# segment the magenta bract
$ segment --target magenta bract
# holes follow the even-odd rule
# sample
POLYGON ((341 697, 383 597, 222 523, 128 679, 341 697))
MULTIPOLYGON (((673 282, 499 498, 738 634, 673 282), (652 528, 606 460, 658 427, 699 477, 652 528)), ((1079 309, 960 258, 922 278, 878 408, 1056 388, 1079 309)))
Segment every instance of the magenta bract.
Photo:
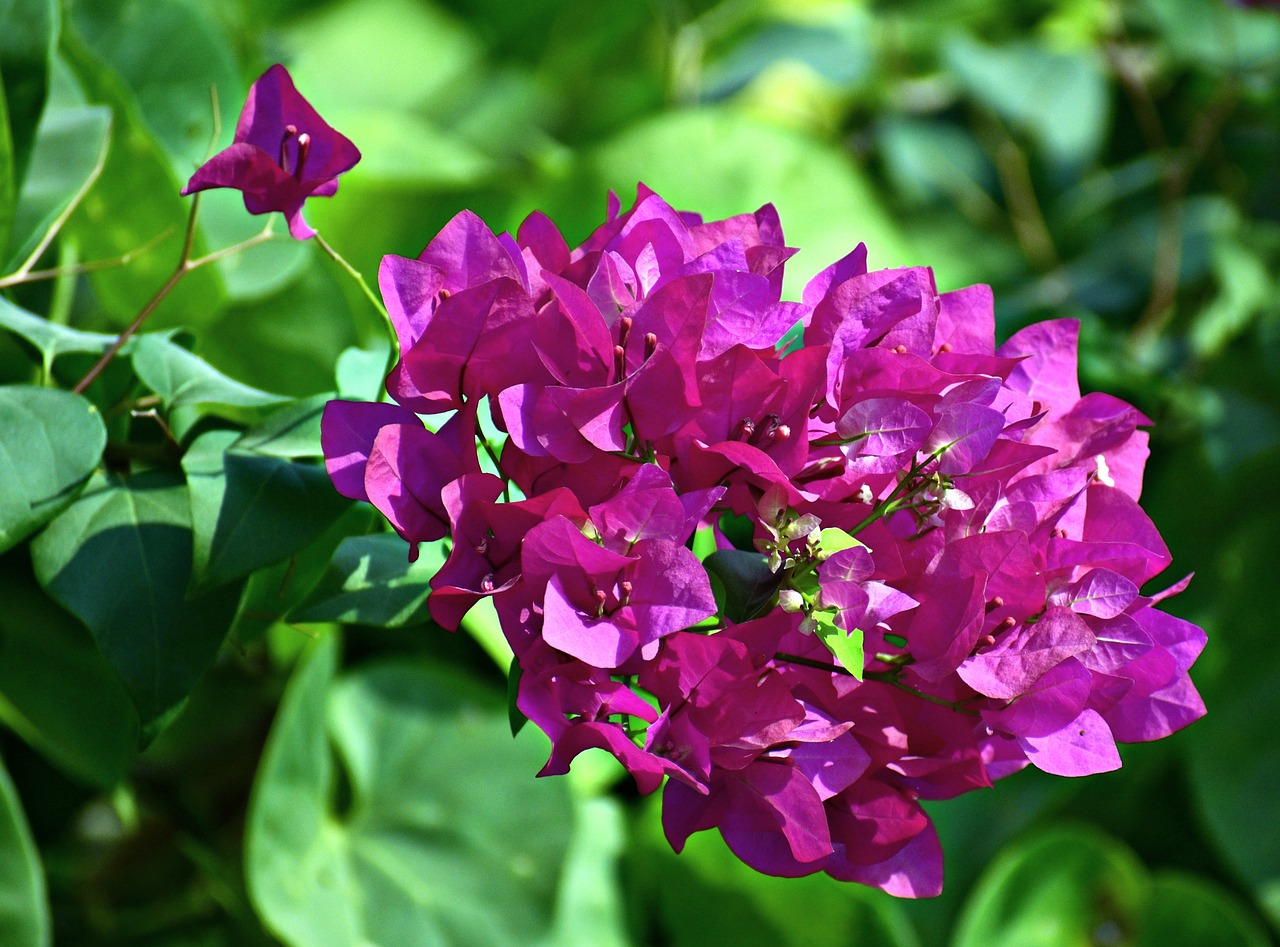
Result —
POLYGON ((374 503, 413 548, 447 532, 453 545, 427 599, 434 619, 452 630, 480 599, 491 598, 516 661, 517 707, 553 741, 543 775, 563 773, 588 748, 613 754, 645 794, 663 785, 663 828, 677 851, 693 832, 716 828, 744 863, 780 877, 821 872, 914 898, 942 889, 942 850, 922 804, 982 788, 1030 764, 1055 775, 1080 776, 1120 766, 1116 742, 1161 739, 1205 713, 1187 672, 1205 643, 1202 630, 1159 609, 1185 582, 1151 597, 1141 587, 1169 564, 1169 552, 1139 503, 1148 418, 1111 395, 1079 392, 1075 322, 1057 320, 1023 329, 997 349, 990 290, 975 286, 938 295, 929 268, 869 271, 863 246, 815 275, 798 302, 781 299, 782 269, 791 255, 773 207, 714 222, 676 211, 643 185, 628 212, 611 196, 607 221, 574 249, 536 212, 512 236, 494 234, 472 213, 458 214, 416 259, 386 257, 379 282, 402 349, 386 388, 397 404, 330 403, 322 426, 328 469, 342 494, 374 503), (481 430, 500 432, 482 451, 481 430))
POLYGON ((302 217, 303 204, 309 196, 330 197, 338 190, 338 176, 352 168, 362 157, 351 141, 330 126, 297 91, 286 68, 276 63, 252 84, 238 121, 232 145, 215 155, 199 168, 180 192, 185 195, 212 188, 232 188, 242 192, 246 209, 253 214, 284 212, 292 237, 301 240, 316 235, 302 217))

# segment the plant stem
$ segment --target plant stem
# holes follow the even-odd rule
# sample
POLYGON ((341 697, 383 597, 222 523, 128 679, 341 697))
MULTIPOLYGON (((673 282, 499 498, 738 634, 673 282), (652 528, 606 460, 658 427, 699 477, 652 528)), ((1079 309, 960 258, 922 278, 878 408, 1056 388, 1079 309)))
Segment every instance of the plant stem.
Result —
POLYGON ((400 346, 398 333, 383 302, 367 283, 361 273, 357 270, 343 257, 317 232, 313 238, 321 249, 350 276, 353 278, 381 316, 389 337, 390 347, 385 375, 389 375, 396 364, 400 346))
POLYGON ((273 235, 270 220, 262 231, 252 237, 195 259, 189 258, 193 246, 200 195, 196 194, 193 199, 179 259, 174 271, 165 283, 142 308, 131 324, 122 332, 98 361, 74 387, 73 392, 81 393, 97 378, 131 337, 138 331, 158 306, 188 273, 228 256, 242 251, 270 239, 273 235))

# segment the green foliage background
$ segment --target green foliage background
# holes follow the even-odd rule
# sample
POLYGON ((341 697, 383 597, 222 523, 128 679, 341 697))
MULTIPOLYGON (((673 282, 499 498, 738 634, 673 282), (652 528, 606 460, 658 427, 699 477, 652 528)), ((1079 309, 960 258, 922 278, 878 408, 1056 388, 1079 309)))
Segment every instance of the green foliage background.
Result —
MULTIPOLYGON (((1280 12, 1204 0, 524 0, 0 0, 0 942, 6 945, 653 944, 1249 945, 1275 943, 1279 927, 1280 648, 1267 602, 1276 585, 1274 466, 1280 463, 1280 12), (285 62, 303 93, 365 153, 335 199, 310 203, 307 218, 366 275, 386 252, 414 256, 453 213, 471 207, 498 231, 541 208, 576 242, 602 217, 608 187, 628 199, 641 179, 676 205, 716 218, 775 202, 797 256, 788 264, 790 289, 862 240, 874 266, 932 264, 941 288, 991 283, 1002 336, 1037 318, 1081 318, 1083 383, 1128 398, 1155 421, 1144 503, 1193 584, 1169 609, 1206 627, 1211 643, 1194 673, 1210 715, 1162 744, 1125 747, 1122 771, 1075 781, 1024 771, 988 791, 932 806, 948 861, 944 896, 909 904, 822 877, 784 881, 753 875, 706 832, 676 858, 662 840, 655 799, 636 799, 608 763, 583 757, 567 780, 533 780, 546 749, 528 727, 514 744, 506 731, 502 645, 488 621, 454 637, 430 625, 422 605, 438 548, 413 565, 368 509, 337 498, 318 464, 318 414, 328 395, 373 398, 386 351, 376 315, 357 287, 312 245, 277 238, 190 274, 82 398, 68 391, 173 271, 189 204, 177 190, 209 150, 216 100, 224 147, 249 82, 274 61, 285 62), (75 206, 50 246, 23 267, 60 214, 75 206), (81 273, 78 263, 128 257, 81 273)), ((233 192, 209 192, 201 204, 195 253, 223 248, 260 230, 233 192)))

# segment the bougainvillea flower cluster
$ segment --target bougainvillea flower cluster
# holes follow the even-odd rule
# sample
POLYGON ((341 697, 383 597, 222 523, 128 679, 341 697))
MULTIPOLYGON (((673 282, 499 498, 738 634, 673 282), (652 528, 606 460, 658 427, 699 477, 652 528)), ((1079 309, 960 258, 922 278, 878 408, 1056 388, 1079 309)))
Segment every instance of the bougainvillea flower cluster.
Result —
POLYGON ((307 197, 330 197, 338 191, 338 176, 352 168, 360 159, 360 152, 351 141, 331 127, 298 92, 286 68, 276 63, 252 84, 238 121, 232 145, 212 157, 199 168, 180 192, 184 195, 212 188, 230 188, 242 191, 245 207, 252 215, 282 211, 294 239, 304 240, 316 235, 302 217, 302 208, 307 197))
POLYGON ((374 504, 410 546, 449 537, 449 552, 427 599, 434 620, 453 630, 476 603, 491 598, 515 657, 518 709, 553 742, 543 774, 563 774, 582 750, 605 749, 628 770, 644 794, 663 788, 664 831, 677 851, 693 832, 716 828, 744 863, 776 876, 824 873, 905 896, 936 895, 942 884, 942 851, 921 801, 956 797, 1029 765, 1070 777, 1118 768, 1117 742, 1158 740, 1205 712, 1187 671, 1205 643, 1202 631, 1158 607, 1182 583, 1154 596, 1141 590, 1171 559, 1139 500, 1149 421, 1133 407, 1104 393, 1080 394, 1076 374, 1077 324, 1066 320, 1030 326, 996 347, 991 292, 982 285, 938 294, 930 268, 869 270, 862 245, 809 280, 800 301, 782 300, 783 266, 791 256, 773 207, 710 223, 673 208, 643 185, 629 212, 611 198, 606 222, 574 249, 543 214, 532 214, 514 235, 496 235, 469 211, 454 217, 416 259, 387 256, 378 279, 402 348, 383 403, 330 402, 322 426, 328 469, 339 492, 374 504))

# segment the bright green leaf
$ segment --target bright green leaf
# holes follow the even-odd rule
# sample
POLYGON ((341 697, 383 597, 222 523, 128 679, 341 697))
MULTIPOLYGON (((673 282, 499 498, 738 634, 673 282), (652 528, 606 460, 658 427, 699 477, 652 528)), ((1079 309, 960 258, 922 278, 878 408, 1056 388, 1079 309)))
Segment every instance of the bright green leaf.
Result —
POLYGON ((532 779, 544 756, 527 733, 513 745, 499 699, 464 680, 409 661, 365 666, 334 685, 334 645, 328 638, 295 673, 276 719, 252 795, 247 832, 247 880, 251 899, 270 928, 287 943, 299 947, 476 945, 531 944, 550 930, 552 907, 573 818, 565 782, 532 779), (345 786, 338 792, 339 765, 345 772, 345 786))
POLYGON ((1099 931, 1127 932, 1137 928, 1148 894, 1146 873, 1128 848, 1091 827, 1060 827, 1015 841, 1001 852, 980 880, 963 908, 953 939, 953 947, 1092 947, 1099 931))
POLYGON ((9 947, 42 947, 51 943, 51 927, 40 857, 28 828, 16 790, 5 769, 0 762, 0 942, 9 947))
POLYGON ((68 506, 99 463, 107 438, 100 413, 85 399, 69 392, 28 386, 0 386, 0 552, 14 546, 68 506))
POLYGON ((832 614, 826 611, 814 611, 812 617, 818 622, 815 632, 821 641, 845 669, 849 671, 857 680, 863 680, 864 660, 864 633, 859 627, 847 632, 836 624, 832 614))
POLYGON ((428 583, 444 562, 446 552, 441 542, 420 545, 420 557, 413 563, 408 562, 408 546, 402 538, 392 532, 365 536, 353 536, 343 540, 321 580, 298 608, 291 613, 290 620, 303 622, 334 621, 384 627, 398 627, 427 622, 426 598, 429 592, 428 583))
POLYGON ((120 677, 145 726, 152 723, 176 705, 192 689, 218 649, 233 616, 240 589, 234 587, 190 601, 183 596, 191 574, 192 536, 187 492, 181 479, 159 471, 124 479, 99 477, 31 543, 35 575, 50 595, 88 625, 104 655, 120 677))
POLYGON ((861 542, 844 530, 839 528, 830 527, 820 529, 820 546, 823 551, 832 554, 847 549, 862 546, 861 542))

